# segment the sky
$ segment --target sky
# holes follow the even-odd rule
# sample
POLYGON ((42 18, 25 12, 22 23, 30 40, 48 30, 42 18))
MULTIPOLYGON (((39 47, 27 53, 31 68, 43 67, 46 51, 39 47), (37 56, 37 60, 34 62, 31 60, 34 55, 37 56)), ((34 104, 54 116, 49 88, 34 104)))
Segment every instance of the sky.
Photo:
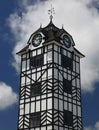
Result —
POLYGON ((98 58, 99 48, 99 0, 28 0, 8 0, 10 1, 4 0, 0 0, 0 73, 0 126, 0 130, 17 130, 18 110, 19 87, 20 59, 16 54, 16 52, 26 45, 29 38, 32 33, 39 28, 42 23, 42 27, 46 26, 49 22, 49 18, 48 11, 52 3, 55 10, 55 14, 53 20, 54 24, 60 28, 63 26, 65 30, 71 34, 76 44, 76 48, 80 50, 86 57, 83 59, 81 59, 81 72, 82 94, 82 102, 83 124, 84 130, 99 130, 99 100, 98 102, 99 96, 99 62, 98 58))

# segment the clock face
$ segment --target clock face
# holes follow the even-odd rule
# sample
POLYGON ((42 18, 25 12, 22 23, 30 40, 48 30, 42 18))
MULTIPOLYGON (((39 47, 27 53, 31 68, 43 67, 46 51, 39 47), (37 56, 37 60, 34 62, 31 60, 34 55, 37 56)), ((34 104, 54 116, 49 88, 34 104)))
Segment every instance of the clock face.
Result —
POLYGON ((32 39, 32 43, 34 47, 35 47, 39 46, 42 41, 42 36, 39 32, 39 34, 35 34, 33 38, 32 39))
POLYGON ((71 42, 70 38, 66 35, 64 35, 63 38, 63 42, 66 47, 69 48, 71 47, 71 42))

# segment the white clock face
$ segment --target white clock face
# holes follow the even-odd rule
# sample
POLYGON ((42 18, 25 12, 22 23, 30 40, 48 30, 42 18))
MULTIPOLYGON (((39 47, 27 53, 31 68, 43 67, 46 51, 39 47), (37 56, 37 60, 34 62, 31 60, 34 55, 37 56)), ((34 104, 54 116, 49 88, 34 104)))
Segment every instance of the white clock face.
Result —
POLYGON ((37 35, 36 33, 32 39, 32 45, 35 47, 39 46, 42 41, 42 36, 39 32, 37 35))
POLYGON ((70 38, 66 35, 64 35, 63 38, 63 42, 66 47, 69 48, 71 47, 71 42, 70 38))

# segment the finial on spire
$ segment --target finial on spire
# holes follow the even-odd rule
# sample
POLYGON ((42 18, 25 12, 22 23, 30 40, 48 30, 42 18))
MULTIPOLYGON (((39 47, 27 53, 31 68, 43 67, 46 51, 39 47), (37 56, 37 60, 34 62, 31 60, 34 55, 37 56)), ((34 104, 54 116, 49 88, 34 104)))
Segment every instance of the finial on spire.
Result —
POLYGON ((42 24, 40 22, 40 28, 42 28, 42 24))
POLYGON ((53 16, 54 13, 55 15, 55 11, 53 7, 52 8, 52 4, 51 3, 51 8, 52 9, 48 10, 48 14, 50 15, 50 22, 52 22, 53 16))
POLYGON ((62 23, 62 29, 64 29, 64 25, 62 23))

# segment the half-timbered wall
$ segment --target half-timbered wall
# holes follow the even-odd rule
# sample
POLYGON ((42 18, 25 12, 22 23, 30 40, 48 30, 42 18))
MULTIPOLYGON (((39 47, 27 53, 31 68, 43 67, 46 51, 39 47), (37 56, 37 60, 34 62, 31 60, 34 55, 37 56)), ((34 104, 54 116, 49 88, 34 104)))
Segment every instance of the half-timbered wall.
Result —
POLYGON ((67 50, 64 48, 54 44, 49 45, 45 46, 35 49, 36 50, 31 50, 25 54, 22 55, 21 60, 21 81, 19 109, 19 113, 18 130, 82 130, 81 109, 81 99, 80 78, 80 58, 67 50))
POLYGON ((59 47, 55 45, 54 46, 54 129, 57 130, 65 130, 63 129, 69 130, 73 130, 71 129, 78 130, 82 130, 82 126, 81 111, 81 96, 80 79, 80 58, 67 50, 65 48, 59 47))

